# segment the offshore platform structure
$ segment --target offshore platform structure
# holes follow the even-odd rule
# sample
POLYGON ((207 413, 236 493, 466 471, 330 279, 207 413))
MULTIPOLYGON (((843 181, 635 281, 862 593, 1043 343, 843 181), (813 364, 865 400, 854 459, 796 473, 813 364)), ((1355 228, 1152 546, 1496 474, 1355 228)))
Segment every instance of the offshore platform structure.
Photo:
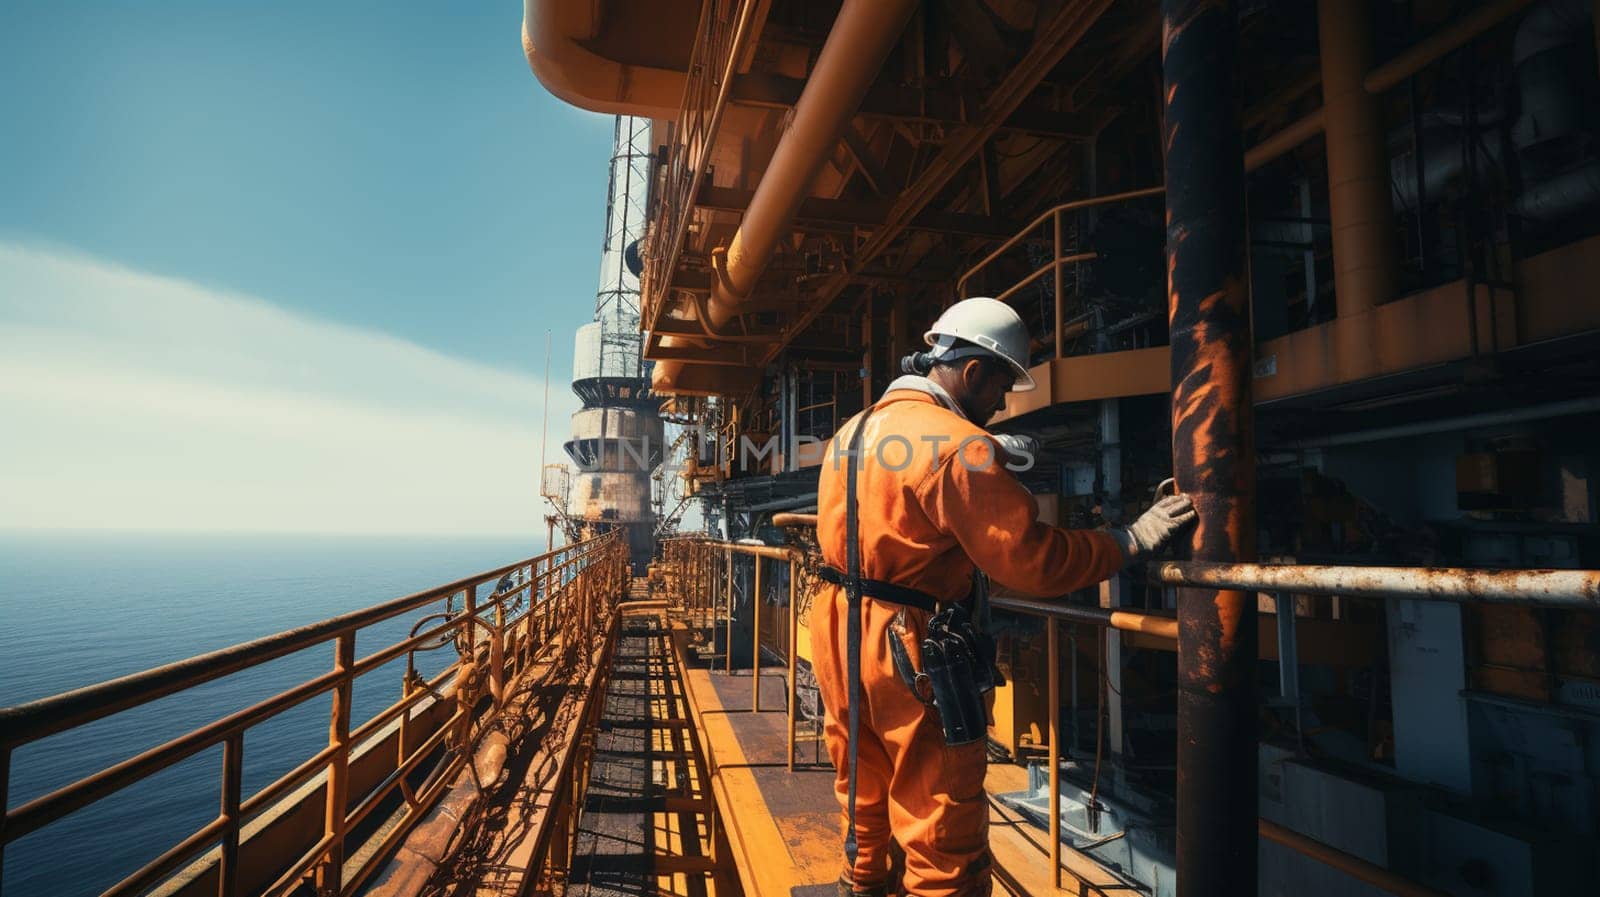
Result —
POLYGON ((1600 64, 1594 0, 826 0, 524 0, 523 45, 537 82, 566 103, 619 118, 596 319, 578 332, 570 464, 544 471, 568 545, 370 608, 0 712, 0 881, 9 897, 57 897, 64 869, 111 894, 226 895, 658 894, 733 897, 834 893, 842 859, 837 798, 820 733, 810 607, 819 595, 818 494, 830 436, 883 393, 939 312, 964 296, 1010 303, 1035 335, 1028 364, 1039 389, 1012 395, 991 429, 1037 438, 1036 465, 1019 476, 1044 524, 1079 529, 1135 519, 1171 477, 1200 510, 1184 556, 1129 566, 1098 586, 1062 594, 992 591, 999 668, 985 774, 993 878, 1011 896, 1513 897, 1594 893, 1600 870, 1600 296, 1600 64), (131 711, 292 655, 311 658, 300 684, 73 780, 55 746, 141 727, 131 711), (67 817, 99 801, 152 795, 179 766, 220 779, 184 812, 143 812, 152 842, 67 817), (294 727, 299 764, 260 787, 258 726, 294 727), (681 529, 669 484, 690 497, 708 525, 681 529), (358 697, 382 679, 398 700, 373 715, 358 697))
POLYGON ((576 330, 572 388, 584 404, 571 418, 571 438, 563 445, 577 469, 569 474, 564 465, 548 465, 544 472, 543 493, 555 506, 568 540, 575 542, 616 529, 626 530, 632 563, 641 571, 651 558, 656 512, 652 496, 652 473, 663 461, 663 428, 658 399, 650 388, 650 364, 642 359, 639 320, 638 246, 646 215, 652 157, 650 121, 644 118, 617 116, 615 124, 604 238, 594 320, 576 330))

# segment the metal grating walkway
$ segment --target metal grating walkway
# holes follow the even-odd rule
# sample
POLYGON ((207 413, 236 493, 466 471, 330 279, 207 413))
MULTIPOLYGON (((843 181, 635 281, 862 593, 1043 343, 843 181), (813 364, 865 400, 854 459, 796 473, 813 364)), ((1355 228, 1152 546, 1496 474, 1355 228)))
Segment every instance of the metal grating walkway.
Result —
POLYGON ((677 895, 700 897, 713 893, 705 873, 711 872, 709 814, 711 808, 683 701, 683 688, 672 657, 668 631, 653 617, 625 619, 613 656, 600 723, 597 728, 588 789, 581 813, 568 880, 568 894, 588 897, 677 895))

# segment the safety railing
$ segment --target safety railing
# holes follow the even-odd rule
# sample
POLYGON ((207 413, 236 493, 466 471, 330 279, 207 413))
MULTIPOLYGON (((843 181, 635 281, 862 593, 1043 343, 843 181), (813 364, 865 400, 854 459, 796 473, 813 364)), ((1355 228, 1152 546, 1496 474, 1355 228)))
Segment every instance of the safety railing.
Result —
MULTIPOLYGON (((1600 609, 1600 570, 1488 570, 1457 568, 1366 567, 1277 564, 1229 564, 1171 561, 1150 565, 1151 580, 1166 586, 1237 589, 1272 594, 1282 607, 1292 607, 1291 595, 1399 598, 1428 601, 1502 603, 1555 608, 1600 609)), ((789 660, 789 768, 793 770, 796 582, 807 557, 797 548, 696 540, 684 540, 675 556, 690 564, 690 574, 678 582, 680 600, 709 605, 713 621, 732 623, 732 554, 738 552, 789 562, 791 569, 789 660), (719 584, 727 592, 723 605, 716 604, 719 584), (718 572, 725 566, 728 575, 719 581, 718 572)), ((1060 626, 1062 622, 1141 634, 1175 642, 1179 636, 1179 623, 1171 612, 1078 606, 1062 602, 1000 595, 991 601, 994 608, 1044 621, 1047 707, 1058 708, 1061 702, 1060 626)), ((1262 818, 1257 824, 1260 836, 1390 893, 1411 897, 1440 897, 1439 892, 1372 863, 1262 818)), ((1060 767, 1062 738, 1059 713, 1051 712, 1048 726, 1049 851, 1054 885, 1061 887, 1063 873, 1077 876, 1080 891, 1100 892, 1100 888, 1068 869, 1061 861, 1060 767)), ((1294 613, 1276 613, 1284 683, 1295 680, 1294 613)), ((815 514, 784 514, 773 519, 776 526, 815 527, 815 514)), ((758 619, 752 655, 760 651, 758 619)), ((728 667, 731 672, 731 636, 728 641, 728 667)), ((753 698, 759 700, 758 683, 753 698)))
POLYGON ((1065 358, 1067 341, 1083 334, 1089 329, 1091 318, 1086 311, 1068 319, 1066 279, 1067 268, 1097 259, 1097 253, 1082 251, 1067 236, 1065 219, 1102 207, 1121 204, 1164 194, 1164 187, 1152 187, 1071 201, 1056 206, 1038 216, 1021 230, 974 265, 957 280, 956 293, 959 298, 968 298, 970 282, 981 277, 998 261, 1021 245, 1044 242, 1051 246, 1050 259, 993 297, 1001 301, 1009 301, 1025 288, 1048 275, 1052 277, 1054 312, 1053 342, 1055 358, 1065 358))
POLYGON ((784 653, 786 659, 787 769, 794 769, 797 719, 796 698, 797 645, 800 586, 807 558, 804 552, 795 548, 714 540, 702 537, 682 537, 665 541, 664 552, 669 578, 667 586, 674 607, 695 616, 702 626, 724 626, 724 661, 726 673, 734 671, 733 634, 735 595, 734 555, 745 555, 752 558, 751 627, 752 635, 750 655, 752 674, 751 712, 757 712, 760 706, 761 619, 765 560, 788 564, 787 638, 784 653))
POLYGON ((728 101, 737 62, 745 54, 759 0, 702 0, 698 28, 691 52, 683 97, 675 123, 646 253, 646 268, 642 283, 643 318, 645 330, 656 330, 658 317, 664 307, 673 270, 682 251, 695 200, 707 170, 728 101))
POLYGON ((49 698, 0 709, 0 805, 7 807, 0 830, 0 865, 5 846, 208 749, 222 745, 220 815, 102 893, 109 896, 144 892, 189 864, 212 858, 218 895, 285 893, 309 878, 320 895, 353 894, 376 868, 371 864, 346 867, 357 847, 362 857, 384 857, 470 760, 472 738, 494 722, 512 685, 554 645, 572 645, 592 633, 626 576, 626 545, 613 533, 352 613, 49 698), (15 750, 38 741, 330 642, 334 650, 331 670, 11 809, 8 791, 15 750), (326 746, 252 795, 242 790, 246 735, 250 730, 326 693, 332 696, 326 746), (261 881, 245 881, 241 873, 241 830, 315 782, 324 795, 320 836, 297 856, 288 856, 261 881), (404 656, 408 662, 399 700, 359 725, 351 725, 352 690, 358 678, 404 656), (363 629, 443 602, 445 608, 399 641, 357 658, 356 637, 363 629), (376 785, 352 794, 352 760, 356 751, 391 736, 398 746, 393 765, 376 785), (398 790, 405 802, 404 819, 379 829, 381 842, 355 844, 353 832, 379 808, 389 806, 398 790), (416 653, 453 641, 462 656, 432 678, 419 677, 410 658, 416 653), (429 705, 447 711, 452 697, 455 709, 425 732, 406 731, 420 724, 429 705), (421 785, 413 789, 411 780, 431 757, 435 760, 421 785), (490 704, 480 711, 486 685, 490 704))
MULTIPOLYGON (((1364 567, 1219 563, 1172 561, 1152 566, 1153 579, 1163 585, 1236 589, 1273 594, 1280 608, 1292 606, 1289 595, 1401 598, 1434 601, 1508 603, 1561 608, 1600 608, 1600 571, 1564 570, 1519 570, 1501 571, 1452 568, 1364 567)), ((997 597, 993 607, 1045 620, 1048 708, 1060 705, 1059 625, 1062 620, 1176 640, 1179 634, 1176 617, 1164 613, 1076 606, 1033 599, 997 597)), ((1259 835, 1389 892, 1408 897, 1439 896, 1435 891, 1353 855, 1263 819, 1259 821, 1259 835)), ((1052 712, 1048 725, 1048 744, 1051 860, 1057 887, 1063 870, 1060 860, 1060 749, 1059 714, 1052 712)), ((1294 666, 1294 613, 1276 613, 1280 634, 1280 666, 1294 666)), ((1286 681, 1293 678, 1293 671, 1286 671, 1286 681)))

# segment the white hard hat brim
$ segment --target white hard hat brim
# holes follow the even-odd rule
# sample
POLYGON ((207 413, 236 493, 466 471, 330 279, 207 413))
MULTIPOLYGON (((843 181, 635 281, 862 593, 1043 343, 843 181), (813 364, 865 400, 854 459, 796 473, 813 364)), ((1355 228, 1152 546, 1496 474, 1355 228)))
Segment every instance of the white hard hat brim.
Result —
POLYGON ((973 297, 961 301, 945 310, 924 335, 924 339, 937 355, 945 354, 940 351, 941 341, 946 340, 951 344, 958 340, 971 344, 975 351, 1001 359, 1012 369, 1016 376, 1010 390, 1016 392, 1034 390, 1037 385, 1026 367, 1029 342, 1025 326, 1015 309, 998 300, 988 297, 973 297))
POLYGON ((1035 390, 1037 385, 1030 372, 1008 359, 1004 359, 1017 375, 1017 377, 1009 391, 1014 392, 1025 392, 1035 390))

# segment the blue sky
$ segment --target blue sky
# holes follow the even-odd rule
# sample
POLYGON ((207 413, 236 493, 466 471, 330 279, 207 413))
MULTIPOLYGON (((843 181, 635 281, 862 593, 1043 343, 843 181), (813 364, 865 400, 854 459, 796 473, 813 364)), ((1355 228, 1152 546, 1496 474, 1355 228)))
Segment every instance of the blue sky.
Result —
POLYGON ((546 328, 552 329, 551 461, 575 402, 568 389, 573 329, 593 315, 612 120, 559 103, 534 80, 521 53, 520 4, 196 3, 12 3, 0 15, 0 356, 0 415, 13 422, 0 444, 0 526, 512 532, 539 525, 535 486, 546 328))

